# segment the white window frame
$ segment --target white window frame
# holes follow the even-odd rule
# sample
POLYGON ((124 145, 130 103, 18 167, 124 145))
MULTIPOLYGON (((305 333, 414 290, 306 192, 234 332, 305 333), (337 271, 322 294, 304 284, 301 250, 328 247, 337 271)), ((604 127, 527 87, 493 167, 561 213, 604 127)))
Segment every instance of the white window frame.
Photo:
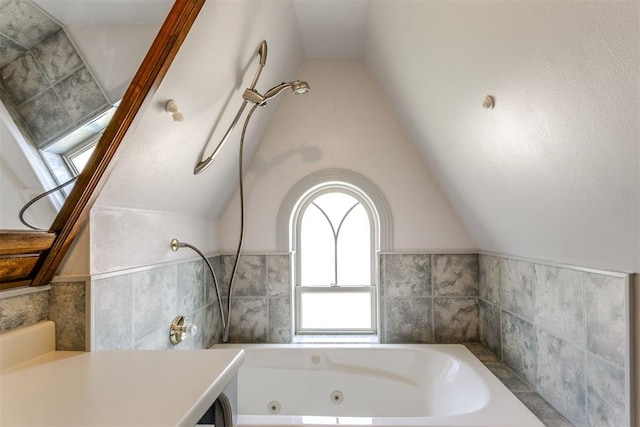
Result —
POLYGON ((295 207, 292 217, 291 228, 293 235, 291 240, 294 258, 293 268, 294 288, 294 302, 292 306, 294 322, 294 335, 377 335, 379 318, 379 267, 378 254, 380 246, 380 223, 375 206, 367 194, 355 186, 342 182, 327 182, 312 188, 301 197, 295 207), (300 266, 301 258, 300 232, 303 215, 309 205, 318 197, 325 193, 341 192, 355 198, 360 202, 368 215, 371 232, 370 233, 370 255, 371 269, 370 283, 359 286, 350 285, 346 286, 303 286, 301 282, 301 270, 300 266), (371 308, 371 328, 363 329, 313 329, 301 327, 301 314, 300 310, 302 295, 307 292, 312 293, 328 292, 332 293, 341 292, 361 292, 370 294, 371 308))
POLYGON ((83 171, 78 169, 74 161, 74 158, 87 151, 96 147, 100 139, 102 134, 101 133, 91 137, 87 140, 73 147, 67 151, 61 154, 62 157, 73 176, 79 175, 83 171))
POLYGON ((295 286, 295 307, 296 335, 377 335, 377 286, 295 286), (352 328, 328 329, 301 328, 302 321, 301 317, 302 313, 300 309, 302 296, 306 293, 324 293, 322 292, 331 293, 351 292, 354 293, 366 293, 370 294, 371 306, 371 322, 372 328, 364 328, 360 329, 352 328))
MULTIPOLYGON (((97 145, 102 135, 112 118, 121 101, 119 101, 83 125, 78 127, 63 137, 38 149, 41 158, 48 171, 55 182, 53 186, 45 186, 45 188, 54 187, 78 175, 83 171, 77 168, 73 158, 97 145), (60 166, 51 162, 47 155, 55 156, 60 162, 60 166)), ((57 200, 59 210, 72 190, 73 185, 68 185, 59 191, 52 193, 51 197, 57 200)))

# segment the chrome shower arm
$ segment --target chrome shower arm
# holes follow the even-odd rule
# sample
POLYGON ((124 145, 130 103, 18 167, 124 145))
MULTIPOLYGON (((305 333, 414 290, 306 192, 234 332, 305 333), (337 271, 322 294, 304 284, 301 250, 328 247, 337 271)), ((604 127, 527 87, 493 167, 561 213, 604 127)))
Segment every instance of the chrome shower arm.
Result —
MULTIPOLYGON (((248 101, 244 100, 241 106, 231 124, 210 156, 199 162, 194 169, 193 174, 196 175, 204 171, 207 167, 211 165, 219 151, 230 136, 246 107, 248 101)), ((258 67, 249 88, 252 90, 254 89, 265 65, 267 53, 267 43, 263 40, 260 44, 257 52, 259 59, 258 67)))

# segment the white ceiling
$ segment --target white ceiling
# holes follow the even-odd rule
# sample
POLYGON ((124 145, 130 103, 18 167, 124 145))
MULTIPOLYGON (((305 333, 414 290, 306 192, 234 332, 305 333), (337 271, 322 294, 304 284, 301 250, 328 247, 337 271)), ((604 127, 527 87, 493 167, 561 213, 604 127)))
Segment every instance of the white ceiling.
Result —
POLYGON ((293 0, 299 30, 306 58, 332 58, 361 57, 363 52, 364 34, 367 0, 293 0))
MULTIPOLYGON (((167 125, 160 113, 141 125, 136 146, 117 169, 100 199, 101 204, 166 210, 175 207, 194 214, 219 218, 236 187, 234 153, 222 153, 217 166, 198 179, 198 189, 184 182, 191 178, 189 167, 174 171, 174 164, 189 166, 217 141, 202 149, 202 143, 217 125, 218 134, 236 111, 241 83, 237 69, 252 70, 250 53, 262 38, 270 40, 269 65, 260 81, 268 88, 271 82, 292 80, 304 57, 359 57, 389 101, 480 250, 616 270, 640 271, 640 1, 593 2, 481 1, 473 2, 402 0, 293 0, 293 8, 284 1, 265 0, 241 2, 223 1, 208 2, 159 91, 157 99, 176 98, 186 111, 182 130, 167 125), (487 93, 496 97, 496 109, 487 112, 479 105, 487 93), (162 143, 162 151, 151 142, 162 143)), ((253 140, 258 140, 270 123, 273 107, 252 124, 253 140)), ((249 146, 249 158, 256 150, 249 146)))

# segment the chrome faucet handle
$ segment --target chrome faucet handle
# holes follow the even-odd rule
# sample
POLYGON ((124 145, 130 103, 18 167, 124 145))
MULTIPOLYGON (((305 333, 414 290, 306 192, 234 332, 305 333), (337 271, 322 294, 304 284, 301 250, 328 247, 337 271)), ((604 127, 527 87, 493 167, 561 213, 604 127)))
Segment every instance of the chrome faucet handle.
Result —
POLYGON ((198 331, 198 327, 194 324, 189 322, 185 316, 180 315, 176 317, 173 321, 171 325, 170 332, 170 340, 173 345, 176 345, 180 343, 189 336, 193 337, 197 336, 198 331))

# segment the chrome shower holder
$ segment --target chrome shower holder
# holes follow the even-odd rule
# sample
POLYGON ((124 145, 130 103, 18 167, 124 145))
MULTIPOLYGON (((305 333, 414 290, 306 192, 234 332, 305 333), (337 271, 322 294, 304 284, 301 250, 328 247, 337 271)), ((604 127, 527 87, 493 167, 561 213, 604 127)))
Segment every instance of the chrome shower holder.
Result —
POLYGON ((263 69, 266 63, 267 51, 267 42, 263 40, 258 47, 257 54, 259 58, 258 67, 250 85, 243 93, 243 101, 232 122, 220 141, 211 154, 197 163, 192 174, 196 175, 201 173, 212 164, 218 153, 228 139, 238 122, 248 103, 250 102, 255 105, 264 106, 268 100, 278 95, 285 89, 290 88, 295 95, 302 95, 308 93, 310 89, 309 84, 305 81, 296 80, 291 82, 284 82, 272 88, 263 94, 261 94, 255 90, 256 85, 263 69))

